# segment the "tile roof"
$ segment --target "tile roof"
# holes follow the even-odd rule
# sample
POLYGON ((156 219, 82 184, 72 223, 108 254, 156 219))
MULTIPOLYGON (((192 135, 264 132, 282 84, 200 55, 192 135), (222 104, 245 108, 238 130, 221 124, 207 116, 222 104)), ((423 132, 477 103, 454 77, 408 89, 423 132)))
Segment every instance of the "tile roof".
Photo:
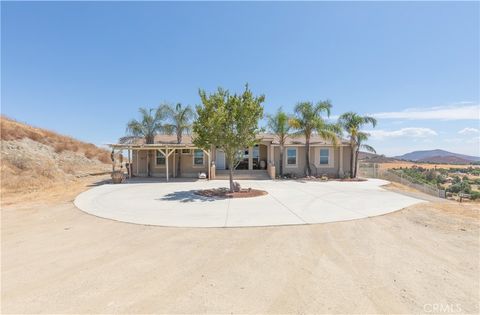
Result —
MULTIPOLYGON (((177 140, 176 135, 158 134, 160 135, 156 135, 154 140, 155 144, 176 144, 177 140)), ((275 134, 267 133, 260 133, 257 135, 257 139, 271 143, 277 145, 279 144, 279 138, 275 134)), ((289 136, 286 141, 286 145, 300 145, 305 144, 305 137, 301 136, 289 136)), ((326 141, 321 137, 317 135, 312 135, 310 142, 311 145, 332 145, 331 141, 326 141)), ((182 144, 187 145, 192 145, 193 147, 192 137, 191 135, 182 135, 182 144)), ((135 139, 132 144, 142 144, 145 142, 144 139, 135 139)), ((347 140, 342 139, 342 144, 349 144, 347 140)))

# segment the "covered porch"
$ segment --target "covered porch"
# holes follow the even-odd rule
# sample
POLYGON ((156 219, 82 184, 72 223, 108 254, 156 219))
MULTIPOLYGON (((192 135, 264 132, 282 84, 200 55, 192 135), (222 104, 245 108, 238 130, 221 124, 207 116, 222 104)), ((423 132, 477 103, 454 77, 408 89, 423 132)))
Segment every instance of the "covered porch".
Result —
POLYGON ((261 178, 264 173, 269 178, 275 178, 274 148, 269 141, 263 141, 255 145, 245 148, 241 153, 241 159, 236 165, 230 166, 223 151, 219 148, 214 149, 212 160, 214 161, 216 172, 216 176, 223 177, 227 177, 231 167, 234 167, 236 176, 242 175, 240 177, 245 176, 241 179, 248 179, 261 178))
POLYGON ((117 153, 121 151, 127 151, 127 168, 129 178, 133 176, 138 177, 157 177, 164 178, 168 181, 172 178, 184 177, 191 178, 198 177, 198 173, 205 173, 208 179, 213 179, 215 176, 215 167, 212 161, 211 150, 205 150, 189 144, 171 144, 158 143, 154 144, 110 144, 113 153, 117 153))

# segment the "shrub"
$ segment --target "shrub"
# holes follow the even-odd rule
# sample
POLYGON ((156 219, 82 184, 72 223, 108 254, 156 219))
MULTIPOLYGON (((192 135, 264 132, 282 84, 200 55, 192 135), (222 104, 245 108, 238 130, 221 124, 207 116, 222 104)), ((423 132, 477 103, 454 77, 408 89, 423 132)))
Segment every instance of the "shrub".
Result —
POLYGON ((54 145, 54 149, 55 153, 60 153, 64 151, 65 149, 66 151, 66 144, 64 143, 58 143, 54 145))
POLYGON ((465 181, 459 183, 457 183, 450 186, 447 190, 448 191, 454 193, 464 193, 468 194, 471 192, 471 188, 469 183, 465 181))
POLYGON ((89 149, 88 150, 84 152, 85 157, 89 159, 93 159, 94 158, 96 154, 89 149))
POLYGON ((471 200, 475 200, 480 198, 480 192, 478 191, 473 191, 470 193, 471 197, 470 196, 471 200))
POLYGON ((20 170, 25 170, 28 168, 28 164, 26 160, 23 157, 19 156, 12 156, 14 157, 9 157, 8 159, 13 166, 20 170))

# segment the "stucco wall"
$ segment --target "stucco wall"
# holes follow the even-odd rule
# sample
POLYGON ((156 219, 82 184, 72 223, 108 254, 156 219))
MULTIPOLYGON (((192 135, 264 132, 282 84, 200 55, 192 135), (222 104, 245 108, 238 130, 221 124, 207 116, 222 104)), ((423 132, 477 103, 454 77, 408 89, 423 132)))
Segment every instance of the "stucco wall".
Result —
MULTIPOLYGON (((348 147, 318 146, 312 146, 310 149, 310 163, 314 164, 311 168, 313 175, 321 175, 325 174, 331 177, 336 177, 339 175, 340 157, 340 150, 343 150, 343 171, 345 172, 349 171, 350 152, 348 147), (320 148, 328 148, 330 152, 329 156, 331 161, 329 165, 320 165, 319 160, 319 152, 320 148)), ((303 176, 305 172, 305 167, 306 163, 305 158, 305 146, 294 146, 297 150, 297 166, 286 166, 286 154, 288 146, 285 149, 283 163, 283 170, 284 174, 294 174, 298 176, 303 176)), ((277 145, 274 150, 275 164, 277 176, 280 174, 280 149, 277 145)))
MULTIPOLYGON (((320 147, 312 145, 310 155, 310 162, 316 166, 311 168, 314 175, 321 175, 325 174, 331 177, 337 177, 339 173, 339 165, 340 157, 339 150, 343 149, 343 171, 346 175, 350 170, 350 149, 348 146, 344 147, 322 146, 322 148, 329 148, 331 151, 331 158, 332 164, 326 167, 319 165, 319 151, 320 147)), ((208 157, 204 154, 204 166, 193 166, 193 152, 191 153, 183 153, 181 156, 181 177, 197 177, 199 172, 203 172, 207 173, 208 157)), ((295 174, 298 176, 304 176, 305 160, 305 148, 302 146, 295 146, 297 149, 297 165, 294 167, 286 166, 286 151, 284 154, 284 160, 282 161, 284 168, 284 174, 295 174)), ((132 167, 134 175, 143 176, 147 176, 147 150, 138 151, 139 161, 137 171, 137 150, 132 153, 132 167)), ((151 167, 152 176, 157 177, 165 177, 165 166, 156 165, 155 151, 151 149, 149 159, 151 167)), ((175 157, 175 170, 173 163, 173 152, 169 159, 169 176, 173 177, 175 171, 179 162, 178 150, 175 157)), ((274 157, 276 170, 276 174, 280 175, 280 151, 278 145, 274 149, 274 157)), ((267 147, 260 146, 260 151, 261 159, 267 160, 267 147)), ((216 160, 214 152, 212 155, 212 161, 216 160)))
MULTIPOLYGON (((197 177, 199 172, 207 173, 208 156, 204 154, 204 166, 193 166, 193 150, 192 153, 183 153, 180 160, 181 164, 181 177, 197 177)), ((147 176, 147 150, 143 150, 139 151, 138 172, 137 171, 137 154, 135 150, 133 153, 132 166, 134 175, 143 176, 147 176)), ((166 165, 156 165, 155 151, 151 150, 149 159, 151 167, 151 175, 154 177, 166 177, 166 165)), ((177 168, 179 161, 179 151, 177 151, 175 155, 175 166, 173 162, 174 156, 173 152, 168 158, 169 164, 169 176, 172 177, 177 168)))

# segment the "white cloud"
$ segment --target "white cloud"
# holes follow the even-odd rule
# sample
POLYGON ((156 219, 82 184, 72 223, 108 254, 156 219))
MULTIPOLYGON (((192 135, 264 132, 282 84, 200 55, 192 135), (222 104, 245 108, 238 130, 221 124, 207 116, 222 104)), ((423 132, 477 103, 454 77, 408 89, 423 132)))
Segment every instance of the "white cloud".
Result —
POLYGON ((392 138, 404 137, 415 138, 426 138, 432 136, 438 136, 437 132, 429 128, 413 127, 404 128, 397 130, 393 130, 389 131, 385 130, 373 130, 367 131, 372 137, 377 139, 392 138))
POLYGON ((458 131, 458 134, 463 134, 467 135, 472 134, 476 134, 480 133, 480 130, 476 128, 473 128, 467 127, 465 128, 461 129, 463 130, 458 131))
POLYGON ((464 103, 459 103, 459 104, 448 106, 442 106, 426 108, 412 108, 401 111, 385 112, 370 114, 379 119, 396 119, 419 120, 478 120, 480 117, 480 104, 464 103))

